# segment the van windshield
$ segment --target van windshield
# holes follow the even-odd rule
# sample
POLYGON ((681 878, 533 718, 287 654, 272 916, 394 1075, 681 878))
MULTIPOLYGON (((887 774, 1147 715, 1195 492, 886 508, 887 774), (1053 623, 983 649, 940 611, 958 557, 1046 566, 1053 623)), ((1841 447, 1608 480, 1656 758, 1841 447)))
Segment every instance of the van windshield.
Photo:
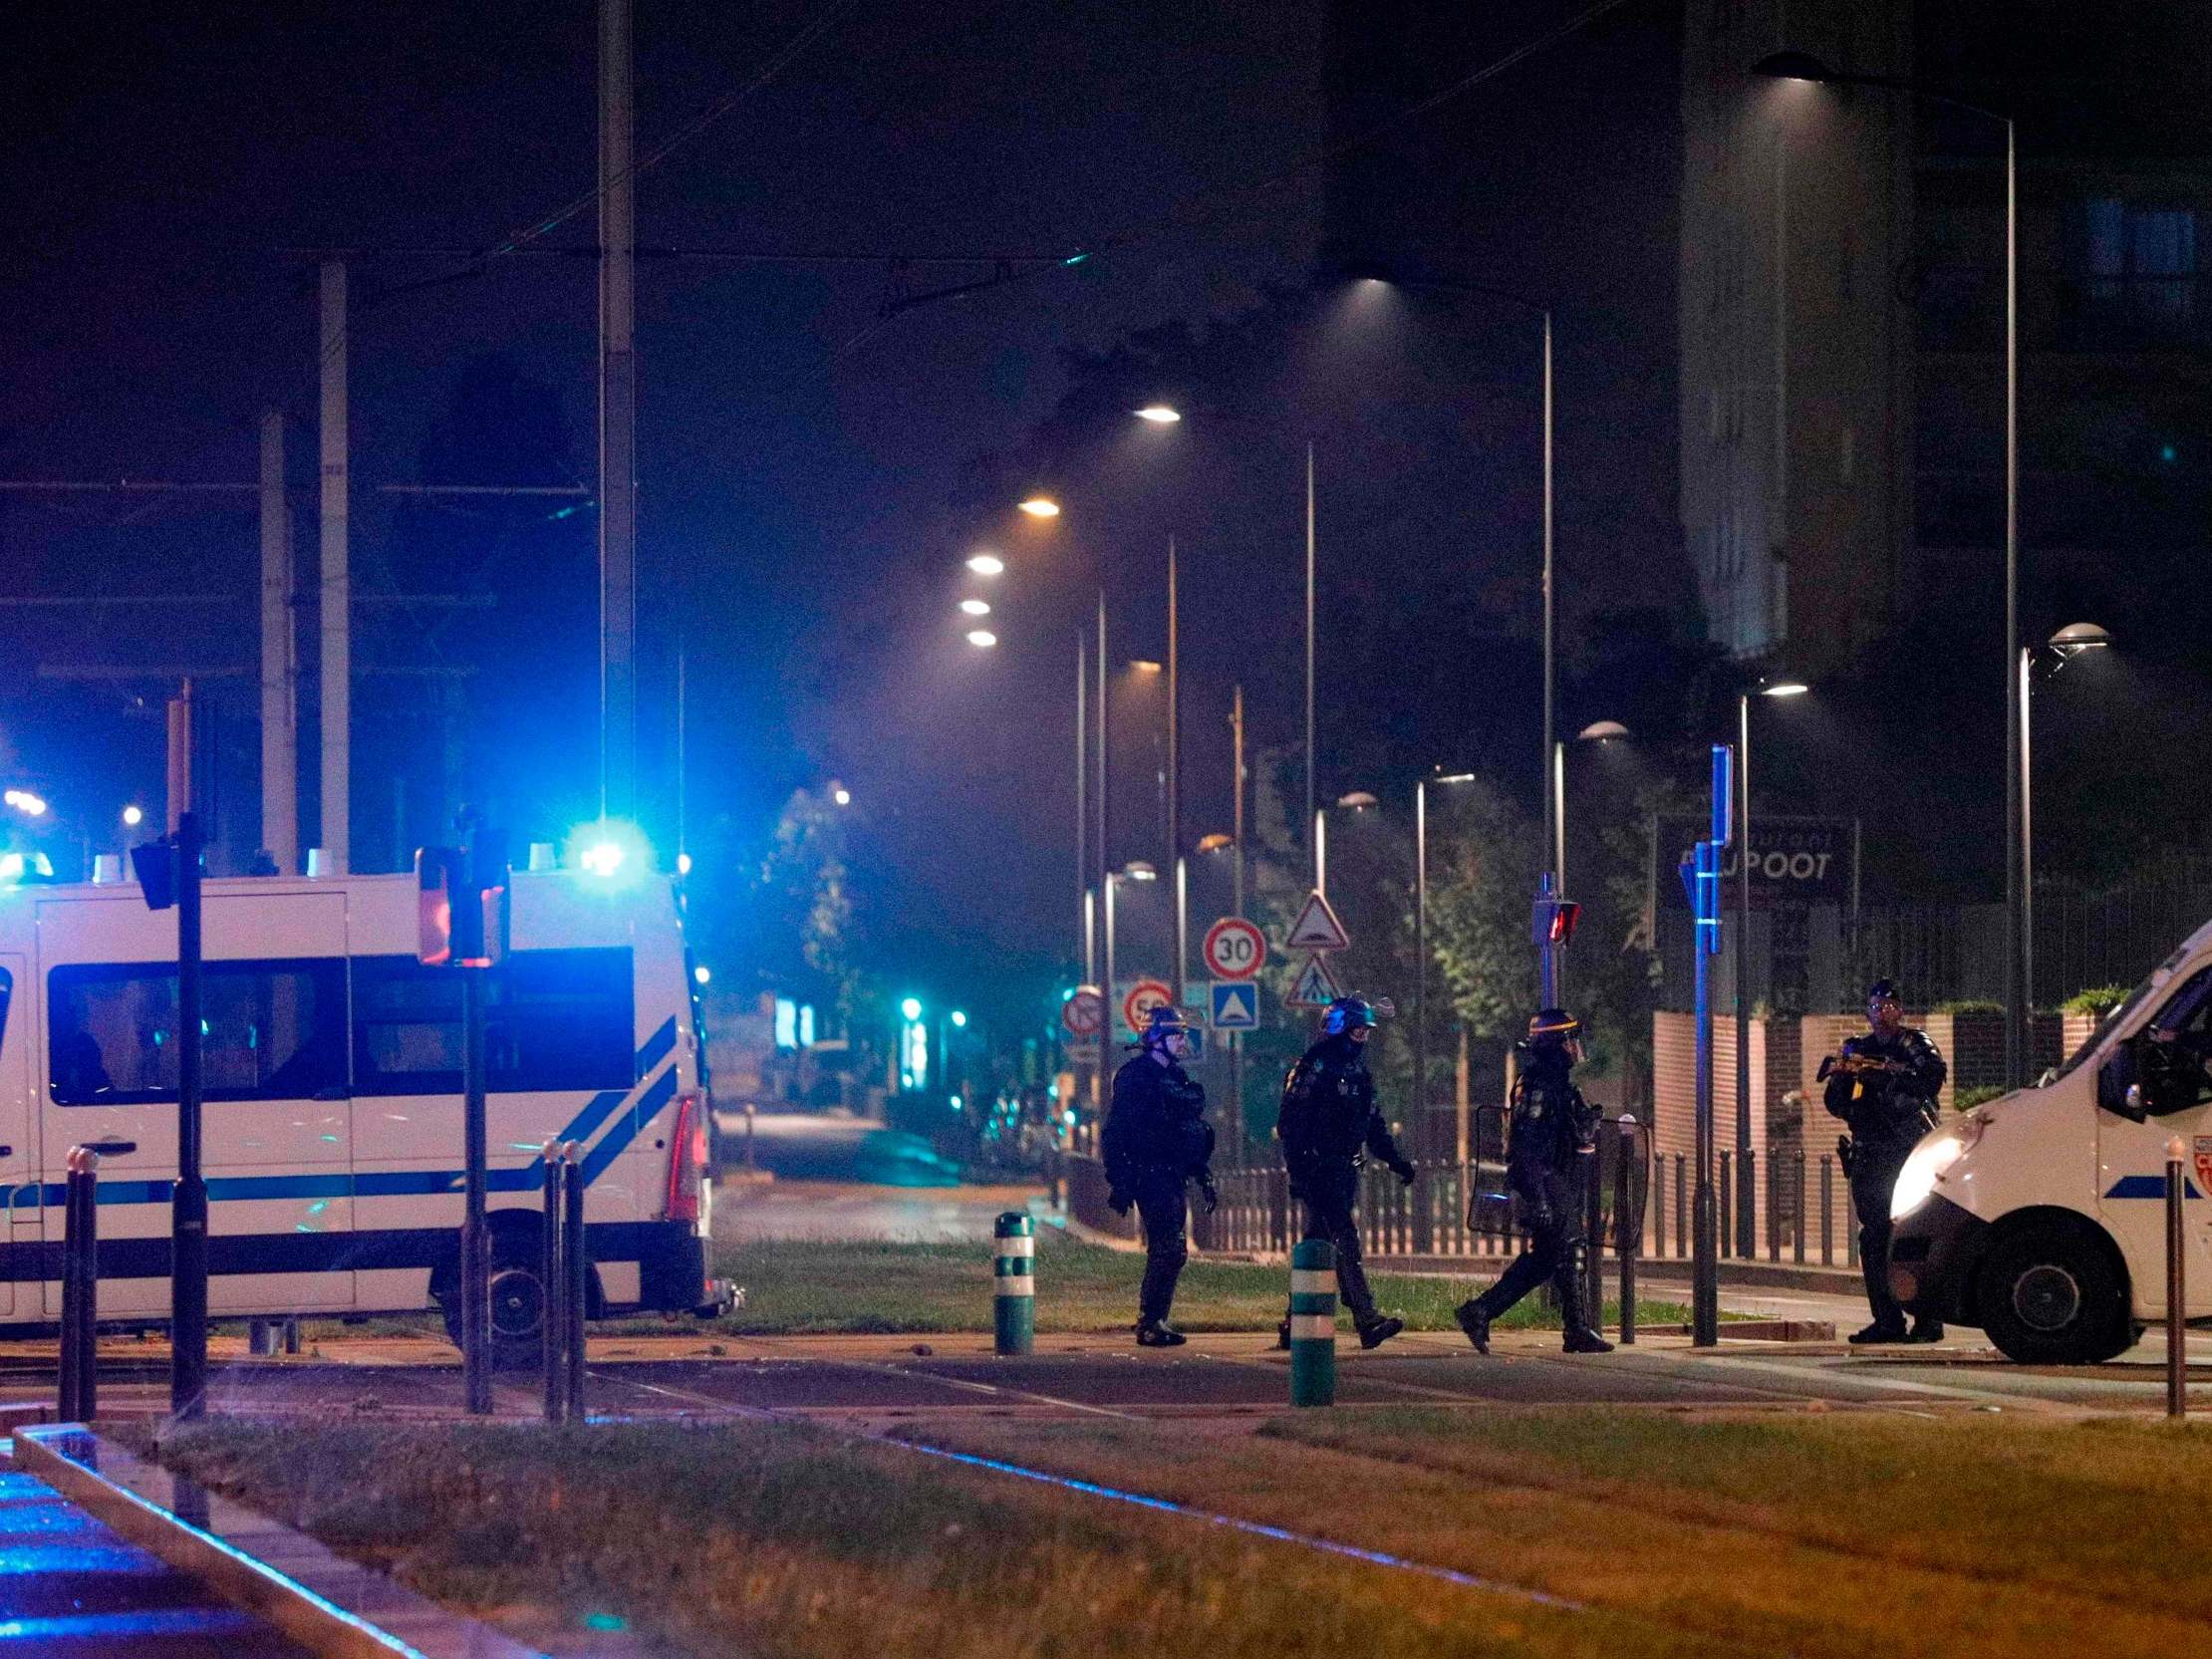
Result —
POLYGON ((2169 981, 2174 962, 2169 960, 2144 980, 2123 1000, 2112 1008, 2058 1070, 2055 1078, 2063 1078, 2071 1074, 2101 1046, 2112 1031, 2129 1017, 2152 992, 2169 981))

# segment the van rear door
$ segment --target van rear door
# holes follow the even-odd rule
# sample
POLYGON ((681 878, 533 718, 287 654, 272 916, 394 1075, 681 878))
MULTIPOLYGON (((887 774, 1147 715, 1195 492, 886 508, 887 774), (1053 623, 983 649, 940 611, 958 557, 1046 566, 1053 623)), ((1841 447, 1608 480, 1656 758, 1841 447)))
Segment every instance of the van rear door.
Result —
POLYGON ((2179 1136, 2184 1150, 2184 1215, 2190 1249, 2186 1272, 2190 1308, 2212 1312, 2212 1077, 2205 1064, 2212 1051, 2212 966, 2191 974, 2129 1041, 2133 1075, 2142 1079, 2147 1118, 2141 1124, 2108 1110, 2096 1111, 2099 1208, 2128 1261, 2135 1307, 2149 1318, 2165 1312, 2165 1171, 2169 1140, 2179 1136))

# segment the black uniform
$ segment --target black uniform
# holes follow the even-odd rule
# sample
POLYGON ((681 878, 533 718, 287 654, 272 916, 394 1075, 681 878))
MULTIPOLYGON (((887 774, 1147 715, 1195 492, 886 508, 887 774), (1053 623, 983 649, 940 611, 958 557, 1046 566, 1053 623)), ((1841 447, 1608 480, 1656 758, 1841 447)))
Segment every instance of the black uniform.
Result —
POLYGON ((1287 1076, 1277 1125, 1290 1193, 1305 1205, 1304 1240, 1326 1239, 1334 1247, 1341 1299, 1363 1331, 1380 1321, 1363 1269, 1355 1214, 1360 1167, 1370 1154, 1405 1181, 1413 1180, 1413 1166, 1398 1150, 1378 1106, 1362 1044, 1345 1033, 1322 1038, 1306 1051, 1287 1076))
POLYGON ((1518 1077, 1511 1108, 1508 1181, 1519 1202, 1519 1224, 1530 1234, 1530 1245, 1476 1302, 1491 1320, 1501 1316, 1546 1278, 1551 1279, 1561 1306, 1563 1327, 1571 1334, 1583 1330, 1587 1317, 1580 1305, 1580 1264, 1585 1242, 1583 1211, 1589 1157, 1595 1153, 1598 1115, 1571 1080, 1571 1065, 1561 1045, 1519 1043, 1518 1077))
POLYGON ((1825 1080, 1824 1104, 1850 1131, 1849 1185, 1860 1226, 1860 1261, 1874 1325, 1884 1332, 1905 1330, 1904 1313, 1889 1287, 1890 1203, 1896 1180, 1912 1147, 1934 1122, 1936 1096, 1947 1076, 1947 1065, 1923 1029, 1904 1027, 1887 1040, 1871 1031, 1845 1040, 1843 1058, 1893 1063, 1895 1071, 1830 1068, 1825 1080))
POLYGON ((1194 1178, 1211 1188, 1210 1162, 1216 1138, 1204 1118, 1204 1087, 1190 1078, 1180 1063, 1161 1064, 1147 1051, 1127 1060, 1114 1075, 1109 1117, 1102 1133, 1101 1154, 1116 1209, 1134 1201, 1144 1222, 1148 1262, 1140 1291, 1140 1324, 1154 1327, 1167 1319, 1178 1278, 1188 1255, 1186 1183, 1194 1178))

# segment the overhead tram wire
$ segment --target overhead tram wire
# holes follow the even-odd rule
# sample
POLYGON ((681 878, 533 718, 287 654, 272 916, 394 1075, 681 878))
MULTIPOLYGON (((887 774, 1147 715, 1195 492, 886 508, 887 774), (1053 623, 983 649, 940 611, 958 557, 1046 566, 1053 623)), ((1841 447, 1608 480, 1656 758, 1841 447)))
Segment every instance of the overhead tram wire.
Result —
MULTIPOLYGON (((1219 199, 1262 195, 1314 169, 1370 145, 1393 131, 1461 97, 1629 3, 1625 0, 1598 0, 1564 23, 1466 76, 1422 98, 1354 137, 1309 152, 1276 171, 1255 179, 1207 185, 1149 222, 1107 236, 1051 262, 1058 269, 1072 268, 1092 260, 1130 253, 1161 239, 1199 219, 1201 208, 1219 199)), ((882 313, 837 350, 833 357, 842 360, 884 331, 905 312, 936 300, 962 298, 980 291, 1005 287, 1044 274, 1040 269, 1004 270, 993 278, 888 301, 882 313)))

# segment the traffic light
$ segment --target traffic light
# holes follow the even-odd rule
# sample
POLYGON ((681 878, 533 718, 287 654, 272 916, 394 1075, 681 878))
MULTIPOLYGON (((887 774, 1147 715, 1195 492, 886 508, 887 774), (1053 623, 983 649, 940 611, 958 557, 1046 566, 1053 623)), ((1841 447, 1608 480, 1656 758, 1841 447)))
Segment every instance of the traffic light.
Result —
POLYGON ((1570 943, 1581 909, 1579 903, 1546 896, 1534 900, 1532 919, 1532 943, 1539 947, 1565 948, 1570 943))

